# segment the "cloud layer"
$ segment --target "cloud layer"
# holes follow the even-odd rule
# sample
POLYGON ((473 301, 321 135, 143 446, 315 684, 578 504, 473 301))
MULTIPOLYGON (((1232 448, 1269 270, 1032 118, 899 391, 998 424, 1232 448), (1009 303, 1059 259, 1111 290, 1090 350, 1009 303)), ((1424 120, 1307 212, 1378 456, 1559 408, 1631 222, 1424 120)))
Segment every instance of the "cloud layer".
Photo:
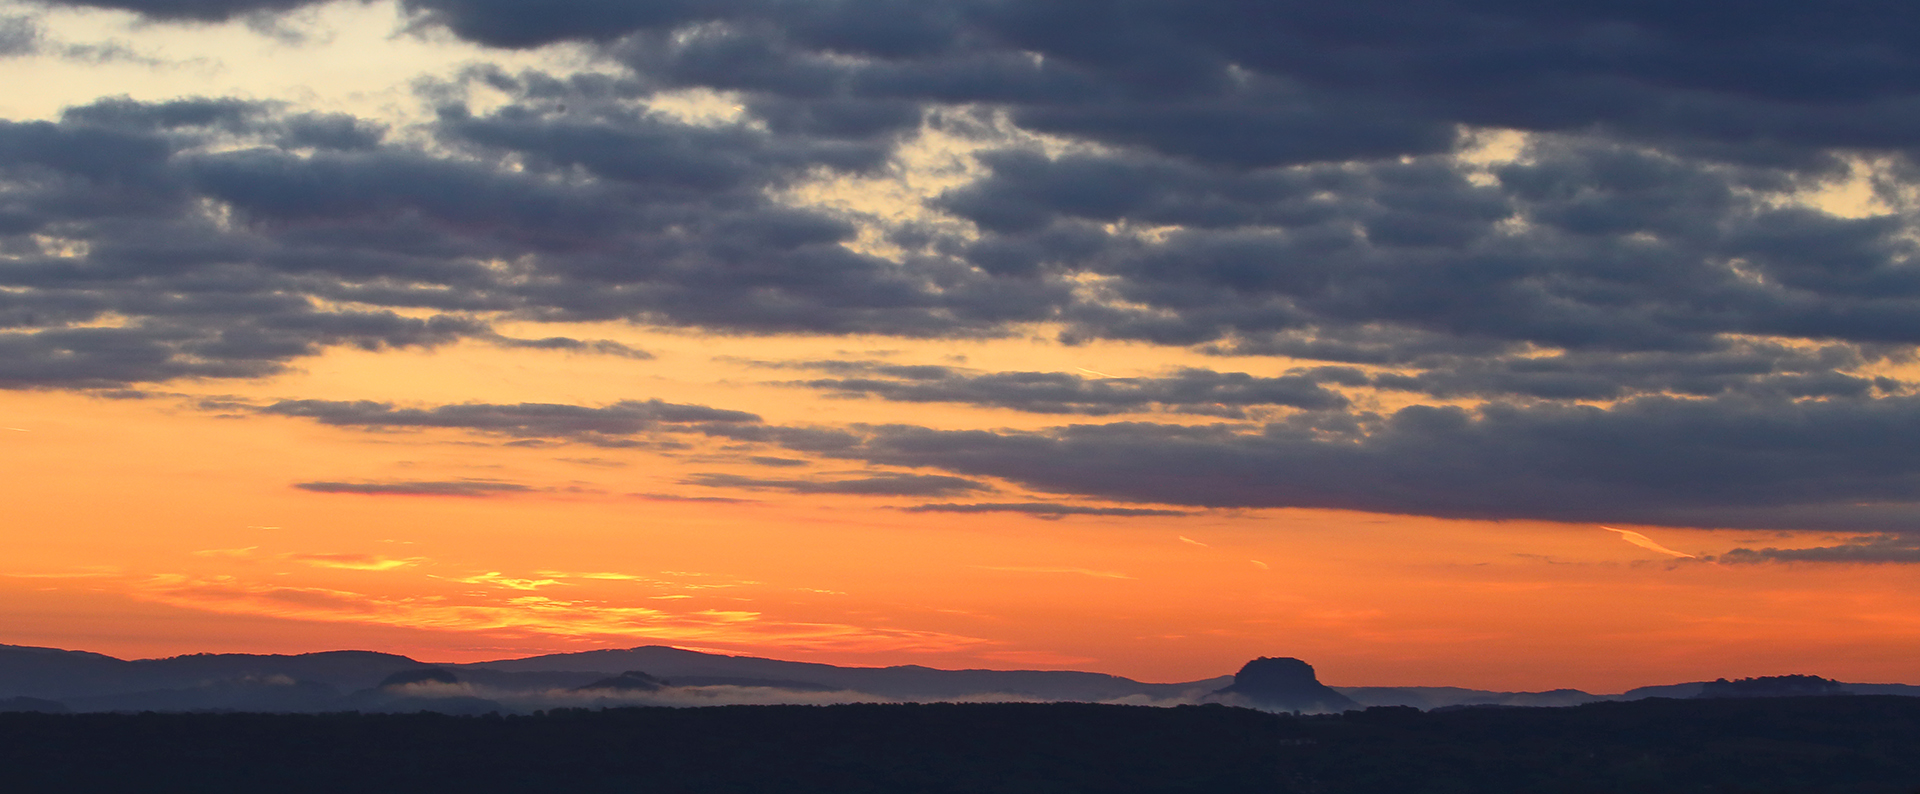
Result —
MULTIPOLYGON (((700 2, 404 0, 415 26, 503 52, 568 42, 601 58, 594 70, 470 68, 416 82, 427 121, 407 125, 255 98, 93 99, 46 121, 0 120, 0 389, 90 389, 274 375, 331 348, 434 349, 464 343, 643 360, 650 354, 609 340, 504 336, 506 324, 609 321, 734 334, 886 335, 937 340, 1039 334, 1070 344, 1100 340, 1239 358, 1231 371, 1189 364, 1128 378, 852 360, 775 363, 824 375, 782 385, 852 399, 954 404, 1112 421, 1031 429, 775 424, 743 411, 673 403, 405 405, 289 399, 257 412, 379 432, 458 429, 516 442, 636 446, 693 433, 754 449, 909 470, 838 479, 699 473, 688 484, 725 488, 940 498, 988 490, 987 478, 1046 494, 1198 507, 1325 507, 1453 517, 1907 532, 1916 523, 1920 421, 1910 370, 1920 335, 1914 148, 1920 143, 1920 54, 1909 11, 1879 3, 1697 5, 1307 2, 748 0, 700 2), (906 183, 933 140, 965 163, 957 179, 878 212, 850 197, 862 185, 906 183)), ((303 0, 90 0, 50 4, 123 9, 160 23, 266 19, 313 4, 303 0)), ((301 483, 326 492, 487 494, 474 482, 301 483)), ((35 57, 43 29, 27 16, 0 18, 0 57, 35 57)), ((924 507, 1077 515, 1050 501, 924 507)))

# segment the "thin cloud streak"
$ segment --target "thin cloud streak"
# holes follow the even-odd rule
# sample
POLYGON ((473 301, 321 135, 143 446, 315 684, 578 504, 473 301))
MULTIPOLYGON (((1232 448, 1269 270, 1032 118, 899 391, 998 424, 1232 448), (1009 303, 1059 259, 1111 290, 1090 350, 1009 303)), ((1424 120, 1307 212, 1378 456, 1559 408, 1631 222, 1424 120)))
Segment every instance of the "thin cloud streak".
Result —
POLYGON ((1602 529, 1619 534, 1622 539, 1633 545, 1677 558, 1698 559, 1695 555, 1673 550, 1663 546, 1642 533, 1605 526, 1601 526, 1602 529))
POLYGON ((534 492, 534 488, 521 484, 487 481, 453 481, 330 482, 326 481, 296 483, 293 487, 301 490, 326 494, 343 494, 369 496, 485 498, 501 495, 534 492))
POLYGON ((773 619, 758 611, 705 609, 684 612, 583 600, 560 600, 530 594, 497 598, 450 594, 432 598, 401 597, 331 588, 246 582, 229 577, 161 575, 131 582, 130 595, 148 601, 207 612, 386 626, 477 635, 511 641, 568 639, 611 643, 708 644, 867 652, 951 650, 981 646, 987 640, 940 632, 773 619))
POLYGON ((375 555, 339 553, 299 553, 287 555, 287 559, 315 567, 345 570, 381 572, 417 565, 426 559, 418 557, 398 559, 375 555))

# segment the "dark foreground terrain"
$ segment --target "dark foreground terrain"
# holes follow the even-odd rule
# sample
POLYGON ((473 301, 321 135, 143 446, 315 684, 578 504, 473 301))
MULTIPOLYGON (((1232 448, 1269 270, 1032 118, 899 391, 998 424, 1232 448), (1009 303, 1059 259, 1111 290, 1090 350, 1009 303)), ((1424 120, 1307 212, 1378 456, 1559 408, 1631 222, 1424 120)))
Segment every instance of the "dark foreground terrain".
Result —
POLYGON ((1829 792, 1910 794, 1920 789, 1920 699, 1871 696, 1650 701, 1559 708, 1479 708, 1423 713, 1409 708, 1379 708, 1339 715, 1299 717, 1218 706, 1155 708, 1078 704, 941 704, 614 709, 503 717, 460 717, 432 714, 0 714, 0 788, 9 791, 399 792, 470 791, 855 792, 1472 792, 1476 794, 1559 792, 1829 792))

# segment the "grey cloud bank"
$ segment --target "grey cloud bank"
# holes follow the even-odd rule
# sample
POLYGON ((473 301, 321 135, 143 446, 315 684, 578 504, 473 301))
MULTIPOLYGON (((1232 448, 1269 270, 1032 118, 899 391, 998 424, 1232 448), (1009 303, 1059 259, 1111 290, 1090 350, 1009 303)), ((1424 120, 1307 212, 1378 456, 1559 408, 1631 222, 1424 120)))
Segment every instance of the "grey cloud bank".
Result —
MULTIPOLYGON (((993 477, 1047 493, 1202 507, 1329 507, 1442 516, 1909 532, 1918 524, 1915 388, 1899 374, 1920 344, 1914 153, 1920 139, 1920 12, 1892 3, 1448 3, 1009 0, 567 0, 549 3, 406 0, 416 24, 502 51, 573 41, 604 57, 607 69, 581 73, 477 67, 420 81, 432 119, 416 130, 277 102, 213 97, 156 102, 101 98, 48 121, 0 121, 0 387, 87 389, 275 374, 330 347, 428 349, 466 340, 517 348, 646 358, 644 350, 573 337, 505 338, 495 324, 607 319, 726 332, 972 338, 1058 328, 1062 341, 1123 340, 1276 360, 1258 374, 1192 369, 1128 379, 844 362, 797 386, 854 398, 967 404, 1088 418, 1160 411, 1221 419, 1213 427, 1130 422, 1035 431, 773 426, 741 411, 665 404, 404 406, 291 400, 262 411, 369 430, 458 428, 515 440, 633 446, 656 434, 689 432, 822 457, 945 472, 848 481, 709 475, 700 484, 817 493, 957 494, 993 477), (885 176, 924 129, 978 146, 979 174, 918 207, 943 222, 884 220, 782 197, 820 179, 885 176), (699 123, 647 108, 649 99, 692 88, 723 93, 742 107, 739 118, 699 123), (1838 213, 1801 199, 1859 180, 1873 211, 1838 213), (1382 409, 1377 395, 1433 403, 1382 409)), ((301 0, 94 0, 60 4, 128 10, 161 22, 263 18, 312 4, 301 0)), ((33 18, 0 18, 0 57, 33 57, 42 33, 33 18)))
MULTIPOLYGON (((1527 407, 1495 405, 1478 410, 1417 405, 1359 424, 1345 414, 1314 414, 1262 424, 1177 425, 1137 422, 1063 426, 1043 431, 944 430, 898 425, 828 429, 769 425, 742 411, 630 401, 603 408, 548 405, 465 405, 402 409, 380 403, 282 403, 260 411, 344 426, 459 429, 506 437, 619 446, 647 443, 657 436, 688 433, 885 466, 941 469, 961 476, 893 472, 843 479, 766 478, 716 473, 700 474, 686 483, 712 487, 886 496, 941 496, 990 488, 972 477, 998 478, 1041 492, 1208 508, 1317 507, 1464 518, 1643 523, 1651 525, 1904 532, 1920 519, 1920 451, 1890 441, 1920 434, 1920 405, 1912 398, 1841 400, 1643 398, 1609 408, 1548 403, 1527 407)), ((1024 512, 1040 515, 1165 515, 1151 508, 1078 508, 1045 502, 910 507, 928 512, 1024 512)))

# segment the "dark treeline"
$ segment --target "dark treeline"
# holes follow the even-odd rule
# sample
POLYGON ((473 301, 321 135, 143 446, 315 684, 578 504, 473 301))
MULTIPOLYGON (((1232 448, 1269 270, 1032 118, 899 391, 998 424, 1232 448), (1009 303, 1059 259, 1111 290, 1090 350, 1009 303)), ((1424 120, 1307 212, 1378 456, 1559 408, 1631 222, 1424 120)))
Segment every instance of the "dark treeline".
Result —
POLYGON ((1920 789, 1920 698, 1855 696, 1694 701, 1653 700, 1551 709, 1477 708, 1425 713, 1400 707, 1303 718, 1218 706, 1157 708, 1077 704, 944 704, 567 710, 527 716, 180 714, 0 714, 0 788, 11 791, 400 792, 539 790, 549 792, 1140 792, 1411 793, 1660 792, 1910 794, 1920 789))

